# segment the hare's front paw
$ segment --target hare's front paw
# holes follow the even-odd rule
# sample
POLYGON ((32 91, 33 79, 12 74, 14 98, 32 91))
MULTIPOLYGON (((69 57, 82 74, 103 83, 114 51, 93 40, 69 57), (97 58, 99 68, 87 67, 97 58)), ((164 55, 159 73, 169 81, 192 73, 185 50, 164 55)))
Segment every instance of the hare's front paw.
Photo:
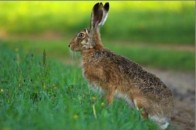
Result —
POLYGON ((102 99, 106 101, 108 106, 110 106, 112 104, 113 100, 113 92, 108 91, 104 93, 102 97, 102 99))

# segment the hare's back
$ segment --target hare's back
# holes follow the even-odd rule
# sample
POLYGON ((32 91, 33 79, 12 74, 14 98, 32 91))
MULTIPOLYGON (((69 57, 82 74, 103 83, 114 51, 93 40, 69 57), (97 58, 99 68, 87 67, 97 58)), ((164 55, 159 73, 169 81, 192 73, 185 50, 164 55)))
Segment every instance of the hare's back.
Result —
POLYGON ((120 75, 124 77, 124 80, 127 80, 136 85, 144 95, 149 96, 153 96, 153 98, 159 98, 159 100, 164 98, 165 97, 171 97, 172 95, 171 90, 157 77, 153 74, 148 72, 145 70, 138 64, 126 58, 119 55, 117 55, 113 53, 108 50, 103 51, 105 52, 99 52, 103 54, 105 58, 102 59, 109 61, 110 63, 110 67, 113 63, 113 66, 117 67, 116 70, 116 72, 120 72, 119 76, 120 75))
POLYGON ((123 74, 124 79, 125 81, 130 83, 130 89, 134 87, 139 90, 139 91, 143 97, 144 98, 148 99, 149 103, 155 105, 151 106, 151 107, 153 111, 151 112, 151 108, 149 111, 151 113, 152 113, 157 111, 158 112, 162 111, 163 113, 167 113, 170 115, 168 112, 172 110, 173 106, 172 97, 172 93, 170 89, 157 77, 153 74, 148 72, 141 67, 141 66, 136 63, 121 56, 113 54, 114 53, 108 52, 108 56, 111 61, 112 63, 113 61, 114 66, 117 66, 121 74, 121 78, 123 74), (157 105, 161 107, 157 109, 157 105))

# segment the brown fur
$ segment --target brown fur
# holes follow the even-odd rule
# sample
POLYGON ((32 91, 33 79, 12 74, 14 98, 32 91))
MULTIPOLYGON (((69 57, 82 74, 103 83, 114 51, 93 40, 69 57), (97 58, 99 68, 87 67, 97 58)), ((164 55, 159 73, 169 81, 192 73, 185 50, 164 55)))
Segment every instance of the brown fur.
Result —
MULTIPOLYGON (((162 117, 166 117, 170 118, 172 113, 173 105, 173 101, 172 94, 170 90, 159 78, 143 69, 141 66, 130 60, 121 56, 115 54, 109 50, 104 48, 102 44, 99 32, 99 28, 95 28, 93 26, 89 29, 85 29, 80 32, 71 42, 69 46, 73 51, 77 51, 81 52, 83 73, 85 77, 92 86, 100 87, 103 91, 105 96, 104 96, 107 100, 109 104, 111 104, 114 96, 117 92, 127 96, 134 104, 137 109, 142 109, 141 115, 146 118, 150 115, 158 115, 162 117), (82 38, 77 36, 81 33, 85 34, 82 38)), ((98 21, 102 21, 99 18, 98 21)), ((93 20, 93 14, 92 17, 93 20)))
POLYGON ((170 114, 168 113, 172 107, 172 93, 161 80, 154 75, 142 69, 142 67, 135 63, 126 59, 126 58, 116 55, 108 50, 102 48, 98 50, 93 48, 88 50, 82 51, 82 57, 84 74, 87 80, 92 84, 101 87, 108 95, 105 97, 110 97, 108 102, 111 102, 114 92, 117 90, 122 93, 128 94, 131 100, 135 99, 139 101, 141 107, 145 109, 149 113, 160 113, 170 114), (156 105, 160 106, 157 109, 156 105), (153 104, 157 104, 154 106, 153 108, 153 104))

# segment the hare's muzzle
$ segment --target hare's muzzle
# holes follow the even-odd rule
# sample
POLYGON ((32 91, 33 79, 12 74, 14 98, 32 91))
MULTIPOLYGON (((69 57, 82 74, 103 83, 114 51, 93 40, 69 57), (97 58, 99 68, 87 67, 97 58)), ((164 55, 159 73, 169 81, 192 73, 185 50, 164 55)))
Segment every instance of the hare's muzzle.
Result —
POLYGON ((72 43, 73 45, 72 40, 68 45, 69 48, 71 48, 72 43))
POLYGON ((68 45, 68 46, 73 52, 74 48, 73 41, 72 43, 71 41, 68 45))

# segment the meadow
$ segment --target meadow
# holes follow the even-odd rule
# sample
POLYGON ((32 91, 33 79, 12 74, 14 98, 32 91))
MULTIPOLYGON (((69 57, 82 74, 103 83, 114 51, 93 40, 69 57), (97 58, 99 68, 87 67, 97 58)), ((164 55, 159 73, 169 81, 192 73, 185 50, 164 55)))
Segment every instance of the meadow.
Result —
MULTIPOLYGON (((93 129, 98 130, 102 129, 105 130, 131 130, 129 129, 138 130, 144 129, 147 130, 156 130, 157 126, 149 120, 142 119, 139 114, 135 109, 131 109, 125 101, 119 99, 115 99, 112 105, 108 106, 106 101, 102 99, 101 95, 89 89, 87 82, 83 79, 81 70, 78 65, 80 59, 78 54, 69 53, 67 45, 61 41, 31 41, 24 40, 20 41, 0 41, 0 92, 0 129, 7 130, 46 129, 51 130, 56 129, 79 130, 93 129), (77 62, 69 63, 72 60, 77 62)), ((147 65, 149 67, 153 67, 165 69, 192 71, 194 70, 194 52, 179 51, 170 49, 165 50, 154 48, 138 47, 138 44, 134 47, 128 48, 106 45, 117 53, 125 56, 147 65), (143 57, 140 53, 144 53, 143 57)))
POLYGON ((148 120, 141 119, 140 115, 136 110, 130 109, 128 105, 123 101, 115 100, 112 106, 108 106, 99 94, 93 92, 89 89, 87 84, 82 77, 80 70, 77 66, 66 66, 53 59, 48 59, 46 51, 44 51, 42 56, 37 56, 32 53, 25 53, 18 49, 14 51, 9 49, 6 44, 0 43, 0 69, 0 78, 1 76, 0 85, 0 129, 5 130, 22 130, 45 129, 52 130, 56 129, 75 130, 84 130, 88 129, 101 130, 99 129, 106 130, 110 129, 115 130, 131 130, 129 129, 139 130, 143 129, 148 130, 154 130, 157 128, 155 124, 148 120))
MULTIPOLYGON (((4 2, 0 2, 0 20, 0 121, 0 129, 5 130, 32 130, 43 129, 52 130, 56 129, 75 130, 156 130, 157 126, 149 120, 142 119, 137 111, 129 107, 125 101, 117 99, 109 107, 101 95, 90 90, 88 85, 82 76, 80 65, 80 53, 70 53, 68 45, 74 35, 80 30, 88 26, 89 22, 91 9, 95 2, 33 2, 4 2)), ((194 36, 194 2, 148 2, 114 2, 110 2, 111 8, 107 22, 101 30, 102 37, 105 47, 142 65, 147 68, 154 68, 164 70, 168 70, 186 72, 193 72, 195 68, 194 36)))

